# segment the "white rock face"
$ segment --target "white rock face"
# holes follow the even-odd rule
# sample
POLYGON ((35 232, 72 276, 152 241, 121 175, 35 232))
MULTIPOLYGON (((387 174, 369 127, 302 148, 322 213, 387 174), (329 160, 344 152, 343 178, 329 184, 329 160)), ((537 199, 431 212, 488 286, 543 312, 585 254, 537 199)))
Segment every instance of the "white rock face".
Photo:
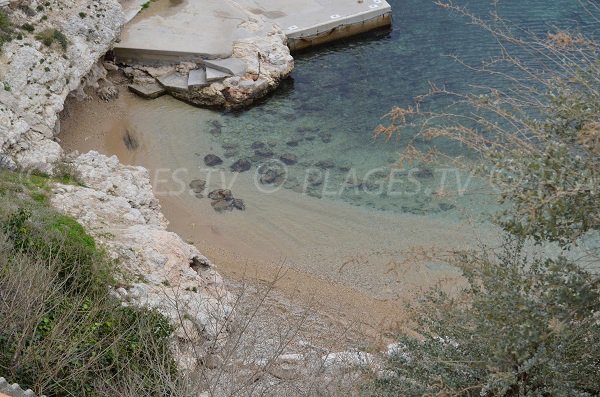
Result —
MULTIPOLYGON (((195 331, 206 340, 214 341, 226 337, 227 320, 232 310, 230 304, 231 298, 224 287, 222 278, 216 271, 213 264, 193 246, 185 242, 176 234, 166 230, 167 223, 160 211, 160 207, 152 192, 147 170, 141 167, 124 166, 119 163, 116 157, 107 157, 94 151, 75 158, 71 163, 84 186, 62 185, 55 186, 51 201, 53 206, 79 220, 93 237, 106 248, 110 256, 121 264, 124 272, 123 283, 126 287, 119 288, 115 293, 128 304, 155 308, 172 320, 174 324, 182 325, 183 318, 194 325, 195 331)), ((182 362, 190 361, 190 357, 182 357, 182 362)), ((192 366, 196 363, 187 363, 186 366, 192 366)), ((188 339, 189 343, 200 343, 188 339)))
MULTIPOLYGON (((23 33, 23 40, 15 40, 3 46, 0 62, 0 80, 4 83, 0 93, 0 153, 7 154, 21 166, 49 171, 52 163, 61 158, 62 150, 53 139, 58 122, 58 115, 62 110, 66 96, 80 85, 80 81, 89 71, 96 62, 110 47, 113 41, 119 34, 124 17, 119 4, 116 0, 62 0, 54 2, 32 17, 19 10, 13 12, 14 22, 19 25, 27 21, 35 27, 35 34, 49 29, 55 29, 63 33, 69 42, 65 50, 57 42, 48 47, 35 38, 34 34, 23 33), (85 13, 87 17, 83 18, 78 13, 85 13)), ((35 10, 42 2, 33 1, 29 7, 35 10)))

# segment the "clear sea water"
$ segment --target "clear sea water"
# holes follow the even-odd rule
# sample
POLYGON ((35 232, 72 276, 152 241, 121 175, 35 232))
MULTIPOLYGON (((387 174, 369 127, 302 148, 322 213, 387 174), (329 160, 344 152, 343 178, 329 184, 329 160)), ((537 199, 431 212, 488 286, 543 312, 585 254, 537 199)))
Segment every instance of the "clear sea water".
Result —
MULTIPOLYGON (((431 83, 458 91, 468 91, 472 85, 499 84, 490 80, 490 76, 471 72, 448 56, 455 55, 465 62, 475 64, 498 54, 498 45, 491 36, 461 17, 437 6, 428 0, 391 0, 394 21, 392 30, 329 46, 295 56, 296 67, 291 77, 273 95, 247 111, 223 114, 221 133, 214 138, 227 149, 229 159, 252 158, 255 166, 265 162, 255 152, 255 148, 264 145, 263 152, 272 152, 275 159, 282 154, 293 154, 299 162, 287 168, 285 187, 325 199, 343 200, 352 204, 382 210, 453 217, 457 216, 486 214, 493 210, 496 198, 484 182, 442 167, 415 165, 419 169, 427 168, 434 173, 398 173, 390 183, 390 171, 408 139, 386 141, 373 139, 373 130, 392 107, 411 105, 415 96, 426 93, 431 83), (464 195, 457 194, 459 186, 467 187, 464 195)), ((589 29, 588 16, 584 13, 578 0, 505 0, 498 3, 499 14, 517 25, 541 34, 556 31, 556 27, 567 27, 571 29, 589 29)), ((469 9, 480 16, 489 17, 492 1, 478 0, 467 3, 469 9)), ((445 152, 455 157, 467 154, 461 147, 446 145, 445 152)), ((448 105, 443 98, 432 107, 448 105)), ((426 149, 429 143, 421 141, 420 147, 426 149)))

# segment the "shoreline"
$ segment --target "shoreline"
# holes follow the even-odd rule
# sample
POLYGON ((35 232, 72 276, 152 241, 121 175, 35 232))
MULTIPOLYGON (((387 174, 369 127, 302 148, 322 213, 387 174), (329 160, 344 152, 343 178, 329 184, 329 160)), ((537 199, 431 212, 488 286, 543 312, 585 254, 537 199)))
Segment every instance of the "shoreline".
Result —
MULTIPOLYGON (((432 244, 465 245, 474 231, 465 234, 461 244, 456 240, 457 230, 463 230, 465 226, 445 224, 413 215, 397 216, 389 224, 388 230, 415 230, 416 236, 390 236, 382 243, 376 242, 386 234, 376 230, 387 221, 385 215, 329 200, 321 200, 288 191, 266 197, 254 196, 247 176, 241 174, 233 193, 245 199, 250 207, 247 211, 224 214, 215 213, 207 200, 199 200, 183 195, 173 197, 163 194, 155 187, 155 192, 161 203, 162 210, 169 222, 168 228, 195 245, 217 265, 221 274, 236 281, 250 279, 259 284, 271 281, 280 264, 285 262, 286 276, 277 283, 277 290, 306 304, 321 302, 322 311, 345 318, 348 322, 370 324, 373 337, 377 337, 387 330, 402 328, 406 313, 404 305, 414 300, 418 293, 444 279, 458 279, 454 271, 428 269, 423 263, 402 264, 391 267, 386 265, 403 250, 419 249, 426 250, 429 243, 420 241, 418 236, 433 233, 432 244), (369 224, 357 232, 346 232, 336 237, 346 243, 334 249, 326 244, 337 241, 326 236, 336 230, 343 230, 348 224, 336 219, 352 219, 353 225, 369 224), (314 227, 305 226, 283 234, 281 228, 294 228, 294 218, 314 223, 314 227), (364 243, 360 243, 361 236, 376 233, 364 243), (385 244, 400 246, 392 250, 385 251, 385 244), (256 203, 265 200, 269 203, 262 206, 256 203), (271 213, 265 208, 272 205, 271 213), (441 230, 451 225, 451 230, 441 230), (257 233, 257 238, 247 237, 257 233)), ((59 136, 66 151, 96 149, 108 155, 117 155, 123 164, 143 165, 152 172, 161 167, 176 168, 185 163, 170 163, 159 154, 167 150, 169 157, 177 157, 176 147, 165 148, 132 120, 144 117, 143 110, 135 117, 140 108, 152 113, 154 106, 170 112, 169 105, 182 106, 185 112, 207 112, 177 102, 171 98, 148 103, 121 88, 121 96, 114 102, 104 103, 96 99, 83 103, 70 100, 66 106, 71 116, 63 121, 63 132, 59 136), (123 133, 128 129, 135 132, 138 149, 129 151, 123 141, 123 133), (82 132, 90 125, 103 125, 92 134, 82 132), (105 114, 111 114, 110 123, 106 123, 105 114)), ((211 152, 219 153, 219 149, 206 137, 200 138, 211 152)), ((456 288, 460 283, 453 282, 448 288, 456 288)), ((177 140, 176 135, 169 135, 170 139, 177 140)))

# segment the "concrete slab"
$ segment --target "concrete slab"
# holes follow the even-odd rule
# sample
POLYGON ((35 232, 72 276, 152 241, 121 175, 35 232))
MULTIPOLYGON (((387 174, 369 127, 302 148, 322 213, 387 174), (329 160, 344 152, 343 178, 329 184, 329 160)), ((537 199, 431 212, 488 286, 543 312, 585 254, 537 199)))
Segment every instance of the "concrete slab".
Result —
POLYGON ((182 90, 184 91, 188 89, 188 77, 180 73, 176 72, 173 72, 166 75, 158 77, 157 79, 160 84, 167 89, 178 90, 182 90))
POLYGON ((248 18, 248 13, 242 9, 238 8, 232 1, 214 0, 157 0, 151 2, 148 8, 143 10, 125 26, 120 38, 120 42, 115 44, 114 51, 118 61, 127 62, 158 62, 162 61, 177 62, 185 60, 196 61, 206 58, 226 58, 231 55, 234 37, 239 36, 238 25, 248 18))
POLYGON ((138 95, 148 99, 154 99, 163 95, 167 92, 164 87, 157 83, 152 83, 150 84, 143 84, 145 85, 137 84, 132 84, 128 86, 129 90, 133 92, 138 95))
POLYGON ((207 80, 207 72, 203 69, 190 70, 187 84, 188 88, 196 88, 208 86, 209 82, 207 80))
MULTIPOLYGON (((115 44, 114 51, 117 60, 126 63, 148 63, 192 61, 199 62, 203 59, 227 58, 231 56, 234 40, 257 34, 243 29, 244 23, 257 14, 279 25, 287 35, 290 49, 295 50, 328 42, 391 24, 391 8, 385 0, 154 0, 124 27, 120 42, 115 44)), ((123 0, 127 18, 139 10, 141 0, 123 0)), ((220 71, 236 74, 242 73, 237 69, 233 70, 216 66, 210 66, 220 71)))
POLYGON ((371 30, 391 24, 391 6, 384 0, 363 0, 362 2, 354 0, 235 0, 255 14, 259 14, 271 19, 282 27, 288 38, 288 44, 291 50, 295 50, 325 43, 371 30))
POLYGON ((206 78, 208 82, 219 81, 232 76, 231 74, 220 71, 216 69, 214 69, 210 67, 206 67, 206 78))
POLYGON ((247 67, 246 63, 243 60, 235 58, 225 58, 227 59, 205 60, 204 63, 206 66, 217 70, 223 72, 228 73, 232 75, 241 76, 246 73, 247 67))

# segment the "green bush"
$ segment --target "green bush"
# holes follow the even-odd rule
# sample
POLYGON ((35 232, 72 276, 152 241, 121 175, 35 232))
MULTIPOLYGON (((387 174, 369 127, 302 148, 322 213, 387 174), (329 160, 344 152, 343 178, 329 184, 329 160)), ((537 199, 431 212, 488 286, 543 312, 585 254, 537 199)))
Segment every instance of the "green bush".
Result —
POLYGON ((56 42, 58 43, 63 50, 67 49, 69 43, 67 37, 60 31, 56 29, 47 29, 37 34, 36 37, 39 40, 45 45, 49 47, 56 42))
MULTIPOLYGON (((493 36, 502 46, 502 54, 483 65, 479 71, 502 77, 506 86, 485 87, 483 82, 474 92, 454 92, 434 89, 410 108, 395 108, 388 115, 391 125, 378 127, 375 133, 389 138, 417 126, 418 135, 430 142, 427 153, 436 153, 435 138, 451 139, 473 150, 473 161, 464 165, 484 176, 492 177, 504 209, 494 219, 515 242, 509 244, 497 255, 485 251, 465 254, 453 263, 462 270, 468 285, 463 294, 449 296, 434 290, 414 312, 415 330, 422 339, 400 337, 401 351, 388 361, 389 377, 376 382, 367 394, 382 396, 460 396, 513 397, 600 396, 600 262, 598 238, 600 227, 600 70, 597 38, 567 31, 536 35, 494 14, 492 18, 472 14, 460 2, 437 0, 438 5, 458 13, 493 36), (427 99, 438 95, 445 96, 451 104, 441 112, 422 106, 427 99), (544 259, 527 256, 534 244, 546 251, 544 259)), ((410 146, 406 158, 426 160, 426 154, 410 146)), ((593 1, 581 1, 582 15, 587 14, 587 6, 596 7, 593 1)))
POLYGON ((0 48, 6 43, 11 41, 13 37, 12 37, 14 32, 12 24, 7 14, 2 10, 0 10, 0 48))
POLYGON ((597 323, 600 312, 600 278, 563 258, 555 260, 530 259, 521 251, 520 244, 509 244, 499 255, 467 255, 458 264, 469 283, 462 295, 451 297, 439 291, 430 293, 424 304, 414 308, 415 324, 421 335, 421 340, 405 336, 399 338, 400 347, 387 364, 391 375, 385 380, 379 381, 367 394, 375 396, 421 396, 425 395, 458 396, 600 396, 600 328, 597 323))
POLYGON ((58 213, 48 207, 46 196, 51 180, 43 176, 18 174, 0 170, 0 316, 2 323, 0 330, 0 373, 15 382, 49 396, 93 396, 110 395, 109 390, 127 390, 130 395, 165 396, 170 395, 168 379, 176 377, 176 366, 169 350, 170 324, 164 317, 155 311, 124 306, 109 294, 109 289, 114 283, 114 266, 81 226, 72 218, 58 213))
POLYGON ((35 29, 33 25, 29 23, 24 23, 21 27, 22 29, 30 33, 34 32, 35 29))

